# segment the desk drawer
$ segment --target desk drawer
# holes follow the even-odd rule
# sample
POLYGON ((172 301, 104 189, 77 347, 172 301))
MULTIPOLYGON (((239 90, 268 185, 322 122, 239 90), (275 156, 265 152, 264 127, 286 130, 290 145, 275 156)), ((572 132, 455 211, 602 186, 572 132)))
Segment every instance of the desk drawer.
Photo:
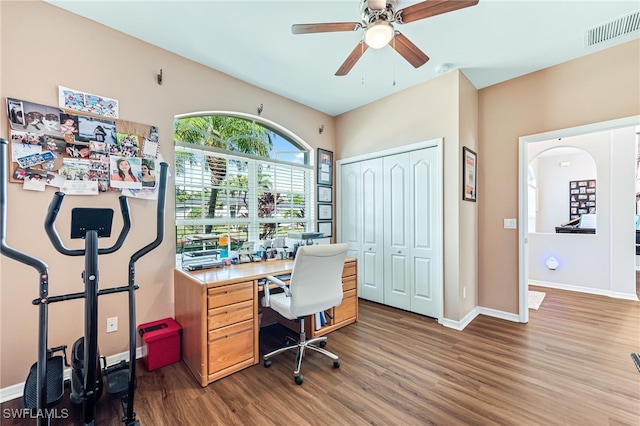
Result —
POLYGON ((355 297, 355 290, 350 290, 344 293, 343 301, 340 305, 334 308, 334 324, 356 317, 357 297, 355 297))
POLYGON ((357 274, 357 263, 355 262, 346 262, 344 266, 342 274, 342 277, 356 276, 357 274))
POLYGON ((224 306, 208 310, 208 330, 212 330, 247 320, 252 320, 254 315, 253 306, 253 300, 247 300, 242 302, 224 306))
POLYGON ((217 329, 208 333, 208 356, 209 374, 219 371, 239 363, 253 358, 254 354, 254 328, 253 321, 246 321, 244 322, 217 329))
POLYGON ((251 280, 250 282, 246 282, 219 287, 209 288, 207 292, 208 294, 208 308, 210 309, 248 300, 252 300, 254 294, 253 289, 254 284, 251 280))
POLYGON ((347 292, 348 291, 356 288, 357 286, 357 280, 356 276, 352 276, 350 277, 345 277, 342 279, 343 287, 343 292, 347 292))

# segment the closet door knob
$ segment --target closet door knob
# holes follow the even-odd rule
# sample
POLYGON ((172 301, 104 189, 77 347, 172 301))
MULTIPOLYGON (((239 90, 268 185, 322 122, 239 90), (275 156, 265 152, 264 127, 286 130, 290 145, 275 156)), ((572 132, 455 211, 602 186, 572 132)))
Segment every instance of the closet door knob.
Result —
POLYGON ((372 249, 372 247, 368 247, 370 248, 367 250, 371 251, 372 249))
POLYGON ((398 250, 397 253, 400 254, 401 254, 401 250, 398 250))

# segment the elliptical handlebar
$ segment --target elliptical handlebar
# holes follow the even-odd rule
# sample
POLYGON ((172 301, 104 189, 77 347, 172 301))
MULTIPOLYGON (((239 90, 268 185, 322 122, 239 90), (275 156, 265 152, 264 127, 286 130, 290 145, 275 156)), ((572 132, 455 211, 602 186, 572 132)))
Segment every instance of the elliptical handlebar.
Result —
POLYGON ((134 264, 137 260, 157 247, 162 243, 164 236, 165 209, 166 187, 168 171, 168 163, 164 162, 160 162, 160 174, 157 205, 156 214, 157 218, 156 225, 156 239, 136 252, 131 256, 130 265, 134 264))
POLYGON ((7 159, 8 142, 5 138, 0 138, 0 204, 1 208, 0 219, 0 250, 2 254, 21 263, 31 266, 39 272, 41 276, 48 276, 47 265, 43 261, 11 247, 7 245, 5 240, 6 236, 6 197, 8 176, 6 163, 7 159))
MULTIPOLYGON (((60 210, 65 194, 61 192, 56 192, 49 206, 45 221, 45 227, 46 233, 55 249, 64 255, 73 256, 81 256, 85 255, 85 249, 69 249, 63 243, 55 227, 55 221, 60 210)), ((131 228, 131 221, 128 204, 127 197, 121 195, 119 198, 121 212, 123 220, 123 226, 117 240, 114 245, 108 248, 102 248, 98 249, 98 254, 109 254, 114 252, 121 248, 131 228)))

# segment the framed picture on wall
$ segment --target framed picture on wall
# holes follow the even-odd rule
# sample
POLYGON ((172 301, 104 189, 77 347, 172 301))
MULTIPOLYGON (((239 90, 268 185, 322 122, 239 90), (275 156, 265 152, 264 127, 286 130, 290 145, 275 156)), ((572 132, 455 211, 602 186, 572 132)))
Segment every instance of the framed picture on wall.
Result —
POLYGON ((333 152, 318 148, 317 153, 317 185, 325 185, 332 186, 333 168, 333 152))
POLYGON ((332 221, 326 221, 324 222, 318 222, 317 225, 317 232, 322 233, 323 233, 325 237, 332 237, 332 233, 333 223, 332 221))
POLYGON ((331 220, 333 219, 332 214, 333 206, 330 204, 318 204, 317 209, 318 216, 318 220, 331 220))
POLYGON ((320 186, 319 184, 318 189, 318 195, 317 193, 318 198, 317 201, 321 203, 332 203, 332 187, 328 186, 320 186))
POLYGON ((463 182, 463 200, 476 202, 477 174, 477 154, 473 151, 466 147, 463 147, 463 160, 462 164, 463 182))

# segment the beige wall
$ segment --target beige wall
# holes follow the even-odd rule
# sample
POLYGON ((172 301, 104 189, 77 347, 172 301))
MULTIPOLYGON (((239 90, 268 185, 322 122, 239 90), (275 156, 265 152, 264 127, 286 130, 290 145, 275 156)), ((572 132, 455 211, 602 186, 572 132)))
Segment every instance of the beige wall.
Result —
MULTIPOLYGON (((227 76, 125 35, 41 2, 4 2, 0 3, 1 25, 1 98, 10 97, 56 106, 58 85, 112 97, 120 101, 120 119, 158 126, 162 156, 173 165, 173 119, 175 115, 198 111, 222 110, 256 114, 258 105, 264 104, 263 117, 286 127, 313 147, 335 150, 334 118, 227 76), (156 75, 163 68, 164 85, 156 84, 156 75), (322 123, 326 127, 320 136, 318 129, 322 123)), ((36 360, 37 310, 30 301, 38 296, 38 277, 35 271, 5 257, 0 257, 0 274, 0 389, 24 381, 30 365, 36 360)), ((54 192, 50 187, 43 193, 23 191, 19 184, 10 184, 8 190, 8 217, 7 244, 43 259, 49 266, 51 295, 82 291, 82 259, 66 257, 54 251, 43 230, 44 216, 54 192)), ((167 200, 166 241, 155 251, 138 262, 136 281, 141 287, 137 293, 138 323, 173 316, 172 270, 174 266, 174 206, 173 185, 170 178, 167 200)), ((130 203, 133 225, 132 232, 122 249, 117 253, 100 257, 101 287, 126 285, 129 255, 155 238, 155 205, 148 201, 131 199, 130 203)), ((119 354, 127 349, 127 300, 124 294, 100 297, 100 348, 103 355, 119 354), (119 316, 119 332, 105 334, 106 317, 119 316)), ((73 343, 83 332, 83 305, 80 300, 50 305, 50 346, 73 343)), ((70 210, 76 206, 99 206, 114 207, 118 216, 117 193, 90 197, 66 196, 59 219, 59 232, 62 237, 69 234, 70 210)), ((6 108, 2 108, 0 135, 8 138, 6 108)), ((64 240, 68 247, 78 248, 78 241, 64 240)), ((115 219, 114 229, 119 230, 121 220, 115 219)))
POLYGON ((518 137, 631 116, 640 114, 640 41, 637 40, 490 87, 479 91, 479 227, 478 231, 479 243, 478 304, 483 307, 514 313, 518 313, 518 231, 503 229, 503 218, 518 218, 518 137))
MULTIPOLYGON (((462 201, 462 168, 458 174, 458 183, 457 190, 459 195, 460 211, 459 225, 460 233, 460 275, 458 297, 460 309, 456 318, 461 319, 477 306, 478 237, 477 231, 479 202, 462 201)), ((478 91, 462 73, 460 80, 459 107, 460 125, 459 123, 460 143, 457 162, 461 165, 462 147, 465 146, 478 153, 478 91)), ((478 161, 483 161, 479 153, 478 161)), ((456 162, 456 157, 451 160, 456 162)))
POLYGON ((475 254, 476 238, 475 220, 477 203, 461 202, 461 151, 462 143, 475 148, 477 121, 477 92, 462 73, 456 70, 378 101, 338 116, 336 122, 337 160, 443 137, 444 141, 443 147, 444 241, 444 318, 459 322, 473 307, 460 307, 462 295, 461 278, 473 288, 468 288, 467 300, 475 301, 476 260, 462 264, 461 259, 467 260, 475 254))

